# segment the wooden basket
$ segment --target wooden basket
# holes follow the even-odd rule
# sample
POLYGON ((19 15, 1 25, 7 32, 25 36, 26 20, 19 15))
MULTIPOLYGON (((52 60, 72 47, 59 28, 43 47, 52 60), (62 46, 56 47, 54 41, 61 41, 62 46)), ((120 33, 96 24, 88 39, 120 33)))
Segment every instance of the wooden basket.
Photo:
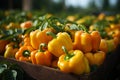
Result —
POLYGON ((16 63, 23 68, 24 71, 32 78, 36 80, 115 80, 115 79, 118 74, 117 75, 118 71, 117 73, 118 70, 116 68, 119 64, 120 66, 120 47, 119 45, 115 51, 114 50, 112 54, 108 55, 104 63, 95 71, 88 74, 81 75, 77 75, 62 73, 60 70, 44 66, 40 66, 31 64, 32 63, 18 61, 14 59, 7 59, 1 56, 0 57, 0 61, 6 61, 14 63, 16 63))

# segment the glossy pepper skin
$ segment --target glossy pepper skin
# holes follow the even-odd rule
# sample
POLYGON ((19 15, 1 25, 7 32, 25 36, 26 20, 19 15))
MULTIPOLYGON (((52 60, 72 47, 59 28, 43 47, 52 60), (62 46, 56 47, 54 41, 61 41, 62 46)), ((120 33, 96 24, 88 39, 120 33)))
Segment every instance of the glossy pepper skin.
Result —
POLYGON ((18 45, 14 42, 9 42, 11 43, 7 44, 5 48, 6 48, 4 55, 4 58, 15 58, 15 54, 19 49, 17 48, 19 47, 15 45, 18 45))
POLYGON ((98 31, 93 31, 90 33, 85 32, 80 30, 81 31, 76 31, 74 40, 73 44, 73 48, 76 50, 77 49, 81 50, 86 53, 86 52, 97 51, 99 48, 100 43, 101 39, 100 35, 98 31))
POLYGON ((26 21, 20 24, 20 26, 21 28, 26 29, 32 27, 32 21, 26 21))
POLYGON ((92 49, 92 39, 90 34, 86 32, 81 31, 77 31, 75 34, 75 38, 73 39, 75 39, 73 44, 74 48, 74 49, 78 49, 83 51, 84 52, 90 52, 92 49))
POLYGON ((87 59, 84 55, 82 51, 78 50, 69 50, 71 51, 67 52, 65 50, 66 54, 64 54, 59 57, 58 64, 59 69, 63 72, 68 73, 72 73, 76 74, 80 75, 78 74, 89 73, 90 71, 90 69, 89 64, 87 59))
POLYGON ((101 39, 100 33, 97 31, 93 31, 91 32, 92 42, 92 51, 95 52, 98 50, 100 45, 101 39))
POLYGON ((49 28, 46 28, 42 31, 38 30, 38 29, 34 31, 33 30, 30 34, 30 42, 33 48, 35 49, 39 49, 39 45, 42 43, 44 43, 48 44, 49 41, 52 40, 52 36, 47 35, 46 32, 51 31, 49 32, 53 32, 53 29, 49 28))
POLYGON ((88 60, 90 65, 95 65, 100 66, 104 61, 106 57, 106 53, 102 51, 98 51, 94 53, 90 53, 92 52, 85 53, 85 55, 88 60))
POLYGON ((62 55, 63 53, 64 55, 64 53, 61 47, 64 46, 65 46, 68 51, 73 49, 72 39, 71 39, 69 34, 65 32, 60 32, 56 35, 55 36, 54 34, 49 32, 46 34, 51 35, 53 36, 54 35, 54 40, 53 38, 48 44, 48 51, 50 51, 54 56, 58 57, 62 55))
POLYGON ((75 34, 74 38, 73 49, 77 49, 81 50, 82 49, 81 42, 81 37, 80 37, 83 32, 82 30, 80 31, 76 31, 75 34))
POLYGON ((30 61, 31 63, 31 58, 30 57, 31 53, 34 49, 30 46, 21 46, 17 52, 16 52, 15 56, 16 60, 22 61, 26 61, 29 62, 30 61))
POLYGON ((108 52, 108 48, 107 41, 106 39, 101 39, 100 46, 99 45, 99 50, 104 52, 107 53, 108 52))
POLYGON ((109 39, 101 39, 101 44, 100 42, 99 50, 104 51, 106 53, 113 52, 111 51, 115 50, 119 43, 118 38, 115 37, 112 39, 107 40, 109 39))
POLYGON ((10 42, 7 40, 0 40, 0 55, 4 55, 3 54, 5 51, 5 46, 10 42))
POLYGON ((41 43, 40 45, 40 49, 38 50, 32 51, 31 54, 31 59, 33 64, 42 65, 46 66, 50 66, 51 65, 52 55, 49 51, 45 49, 44 47, 46 47, 46 44, 45 43, 41 43), (44 48, 45 50, 42 49, 44 48))
POLYGON ((23 42, 24 44, 22 45, 27 46, 31 46, 30 39, 30 38, 29 34, 25 34, 24 37, 23 41, 25 42, 23 42))

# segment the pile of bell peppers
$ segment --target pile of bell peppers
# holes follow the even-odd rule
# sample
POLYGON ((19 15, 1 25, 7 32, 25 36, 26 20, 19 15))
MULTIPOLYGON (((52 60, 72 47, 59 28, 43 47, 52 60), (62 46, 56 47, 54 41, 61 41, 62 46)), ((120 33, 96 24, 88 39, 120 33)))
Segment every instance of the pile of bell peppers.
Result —
MULTIPOLYGON (((11 26, 14 24, 8 24, 7 30, 15 28, 19 29, 24 32, 19 32, 19 34, 15 33, 12 34, 17 34, 17 40, 15 35, 9 38, 4 38, 4 35, 0 35, 2 36, 0 42, 1 43, 2 43, 5 48, 6 49, 0 49, 0 53, 4 51, 4 57, 7 58, 13 58, 20 61, 28 62, 35 65, 40 65, 49 67, 56 68, 65 73, 71 73, 79 75, 82 74, 87 74, 91 72, 92 72, 92 67, 94 66, 98 67, 103 64, 103 63, 105 59, 108 54, 109 53, 116 49, 116 48, 120 43, 120 23, 118 22, 117 24, 113 23, 104 23, 110 20, 111 20, 111 16, 110 19, 108 16, 100 14, 98 17, 92 16, 92 19, 91 17, 87 16, 87 18, 83 18, 78 19, 70 21, 71 19, 66 18, 66 20, 63 20, 59 18, 53 17, 52 15, 48 17, 48 16, 39 17, 39 19, 34 20, 30 20, 24 21, 20 23, 17 25, 11 26), (90 20, 92 20, 88 28, 88 23, 86 28, 86 26, 85 19, 88 19, 91 18, 90 20), (15 37, 15 41, 10 39, 14 37, 15 37), (2 40, 2 39, 6 39, 7 40, 2 40)), ((112 19, 115 19, 115 18, 112 17, 112 19)))

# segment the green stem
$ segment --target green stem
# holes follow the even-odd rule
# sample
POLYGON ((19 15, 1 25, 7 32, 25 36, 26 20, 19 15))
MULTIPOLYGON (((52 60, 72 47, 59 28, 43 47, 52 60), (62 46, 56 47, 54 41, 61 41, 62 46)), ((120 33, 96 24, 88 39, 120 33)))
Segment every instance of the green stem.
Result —
POLYGON ((62 46, 62 50, 64 51, 66 55, 64 59, 67 60, 68 60, 74 56, 74 54, 69 54, 69 53, 65 47, 66 46, 62 46))
POLYGON ((68 56, 69 54, 66 48, 64 47, 66 46, 62 46, 62 49, 68 56))
POLYGON ((29 57, 30 55, 30 51, 28 50, 24 50, 22 54, 24 57, 29 57))
POLYGON ((48 46, 44 43, 41 43, 39 47, 39 51, 42 52, 46 51, 44 49, 43 51, 43 47, 44 47, 48 46))
POLYGON ((52 32, 46 32, 47 35, 50 35, 54 38, 58 37, 52 32))
POLYGON ((89 33, 87 29, 84 25, 79 25, 82 30, 88 33, 89 33))

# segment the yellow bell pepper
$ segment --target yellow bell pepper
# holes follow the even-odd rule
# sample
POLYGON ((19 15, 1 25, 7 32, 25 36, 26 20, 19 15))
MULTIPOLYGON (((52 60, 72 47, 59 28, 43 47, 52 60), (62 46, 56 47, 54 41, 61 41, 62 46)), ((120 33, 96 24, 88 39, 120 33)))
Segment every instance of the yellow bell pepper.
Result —
POLYGON ((108 39, 110 40, 106 40, 108 48, 108 52, 111 52, 116 49, 117 45, 115 41, 115 39, 108 39))
POLYGON ((113 52, 111 51, 115 50, 119 43, 119 41, 117 37, 116 38, 110 39, 109 40, 105 39, 101 39, 100 46, 99 45, 99 50, 104 51, 106 53, 113 52))
POLYGON ((18 45, 14 42, 9 42, 11 43, 7 44, 5 48, 6 48, 4 55, 5 58, 15 58, 15 54, 18 50, 18 47, 15 45, 18 45))
POLYGON ((68 51, 73 49, 72 40, 73 39, 71 39, 69 34, 65 32, 60 32, 56 35, 50 32, 47 32, 47 34, 52 36, 55 38, 49 42, 48 45, 48 51, 50 51, 54 56, 58 57, 62 55, 63 54, 64 54, 63 50, 60 48, 63 46, 65 46, 68 51))
POLYGON ((52 40, 52 36, 48 36, 46 33, 47 31, 52 32, 53 32, 53 29, 51 28, 46 28, 42 31, 38 30, 38 29, 34 31, 33 30, 30 34, 30 42, 33 48, 35 49, 39 49, 39 45, 42 43, 44 43, 48 44, 49 41, 52 40))
POLYGON ((61 55, 59 58, 58 63, 58 67, 62 72, 69 73, 73 73, 79 75, 79 74, 88 73, 90 72, 90 69, 89 64, 87 59, 84 55, 82 51, 78 50, 70 50, 69 53, 63 45, 62 49, 64 50, 65 54, 61 55))
POLYGON ((103 13, 100 13, 98 16, 98 20, 102 20, 107 16, 103 13))
POLYGON ((88 52, 89 53, 85 53, 86 58, 88 59, 89 63, 91 66, 94 65, 100 66, 104 61, 106 57, 106 53, 102 51, 98 51, 94 53, 88 52))

